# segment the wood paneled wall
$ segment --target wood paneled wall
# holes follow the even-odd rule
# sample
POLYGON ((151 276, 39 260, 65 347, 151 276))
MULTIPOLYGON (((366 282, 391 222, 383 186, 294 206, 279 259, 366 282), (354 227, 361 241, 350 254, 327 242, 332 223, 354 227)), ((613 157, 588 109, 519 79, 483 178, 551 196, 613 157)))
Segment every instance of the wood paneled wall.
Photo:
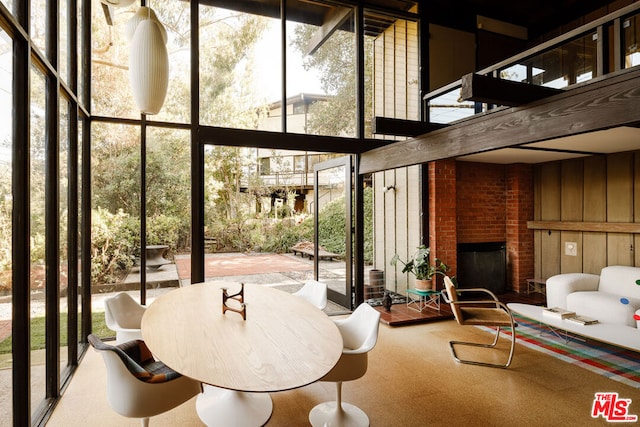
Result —
MULTIPOLYGON (((396 252, 403 261, 413 254, 420 243, 420 166, 407 167, 376 173, 373 178, 374 252, 374 263, 373 268, 385 271, 386 288, 399 293, 404 293, 407 288, 407 275, 401 273, 402 267, 400 262, 395 268, 389 263, 396 252), (395 188, 385 192, 384 187, 392 186, 395 188)), ((367 283, 369 278, 364 278, 367 283)))
POLYGON ((640 258, 637 247, 640 242, 640 228, 630 227, 622 231, 613 229, 615 224, 640 223, 640 150, 603 156, 596 156, 542 164, 535 167, 535 206, 534 221, 557 221, 553 229, 534 229, 535 251, 535 276, 545 278, 561 273, 582 272, 598 274, 602 267, 610 265, 640 265, 640 258), (565 253, 567 242, 576 244, 576 256, 565 253), (590 223, 590 227, 581 228, 579 223, 590 223), (562 223, 573 223, 564 230, 562 223))
POLYGON ((420 120, 420 103, 421 105, 419 82, 418 33, 417 23, 409 21, 398 19, 374 41, 373 74, 374 78, 373 91, 373 112, 375 116, 413 120, 420 120))
MULTIPOLYGON (((411 166, 374 173, 372 181, 374 191, 373 195, 374 261, 373 268, 385 271, 385 288, 403 294, 407 287, 407 275, 401 273, 402 263, 395 267, 389 265, 392 258, 397 252, 403 261, 414 252, 420 243, 420 166, 411 166), (384 187, 393 186, 395 188, 385 192, 384 187)), ((417 22, 398 19, 374 41, 373 74, 373 110, 375 116, 412 120, 420 120, 419 60, 418 55, 419 42, 417 22)), ((399 139, 387 134, 386 139, 399 139)), ((365 284, 370 279, 365 276, 365 284)))

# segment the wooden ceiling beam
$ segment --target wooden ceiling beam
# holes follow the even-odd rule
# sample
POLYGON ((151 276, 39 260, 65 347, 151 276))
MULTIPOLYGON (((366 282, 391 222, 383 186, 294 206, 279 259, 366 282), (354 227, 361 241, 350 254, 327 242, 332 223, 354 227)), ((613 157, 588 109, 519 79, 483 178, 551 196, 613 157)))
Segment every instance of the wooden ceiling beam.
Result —
POLYGON ((352 14, 353 8, 340 7, 336 6, 337 7, 332 7, 325 18, 323 25, 313 34, 307 45, 305 55, 313 55, 336 30, 341 27, 344 23, 352 14))
POLYGON ((449 126, 448 124, 431 123, 419 121, 407 120, 383 117, 379 117, 375 116, 372 125, 372 133, 374 134, 415 137, 423 134, 449 126))
POLYGON ((461 80, 462 84, 459 101, 472 101, 505 106, 517 106, 540 100, 563 92, 563 90, 559 89, 525 83, 491 77, 473 73, 471 73, 463 76, 461 80))
POLYGON ((201 126, 199 130, 199 138, 202 143, 226 146, 234 146, 279 149, 357 154, 389 144, 394 142, 375 139, 364 139, 290 133, 273 132, 205 126, 201 126))
POLYGON ((359 173, 366 173, 425 163, 436 160, 451 158, 503 148, 622 126, 637 126, 640 122, 640 69, 635 68, 595 79, 591 82, 546 99, 520 107, 502 109, 492 112, 477 115, 465 120, 454 123, 448 128, 437 130, 421 136, 362 153, 359 173))

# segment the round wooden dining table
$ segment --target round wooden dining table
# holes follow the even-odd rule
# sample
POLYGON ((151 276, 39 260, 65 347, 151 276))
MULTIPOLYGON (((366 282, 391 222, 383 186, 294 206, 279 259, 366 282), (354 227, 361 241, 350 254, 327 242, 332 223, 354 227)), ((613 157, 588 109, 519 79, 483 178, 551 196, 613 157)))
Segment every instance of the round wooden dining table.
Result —
MULTIPOLYGON (((155 357, 176 371, 204 383, 204 392, 197 398, 196 407, 199 416, 208 426, 257 426, 265 424, 271 416, 273 407, 269 393, 302 387, 320 379, 332 369, 342 354, 343 344, 341 335, 334 322, 323 312, 301 298, 265 285, 244 285, 245 320, 240 313, 229 310, 223 313, 223 288, 231 296, 242 288, 239 283, 219 282, 205 282, 180 288, 157 298, 147 309, 142 320, 142 336, 155 357)), ((233 309, 241 310, 241 303, 235 299, 229 299, 226 304, 233 309)))

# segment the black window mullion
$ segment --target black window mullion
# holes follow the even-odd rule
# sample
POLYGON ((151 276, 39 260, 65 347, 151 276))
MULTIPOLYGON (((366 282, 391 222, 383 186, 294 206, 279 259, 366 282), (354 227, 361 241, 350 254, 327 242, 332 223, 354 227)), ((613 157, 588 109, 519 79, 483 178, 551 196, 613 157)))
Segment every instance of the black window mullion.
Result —
POLYGON ((45 363, 46 376, 45 395, 47 399, 54 398, 59 395, 60 370, 59 365, 60 330, 59 289, 59 271, 60 267, 59 242, 59 124, 60 113, 59 109, 58 44, 59 22, 59 5, 58 0, 48 0, 46 18, 46 56, 54 70, 55 74, 46 73, 46 97, 45 172, 46 181, 45 186, 45 294, 46 321, 45 332, 46 336, 45 363))
POLYGON ((49 74, 46 85, 46 106, 47 110, 46 119, 45 152, 45 270, 46 345, 45 358, 46 370, 46 398, 52 398, 57 397, 59 390, 59 348, 60 344, 59 333, 60 326, 59 294, 59 271, 60 267, 59 244, 59 142, 59 100, 57 79, 49 74))
MULTIPOLYGON (((30 50, 28 42, 18 37, 14 39, 13 48, 14 52, 13 71, 13 110, 12 187, 13 201, 12 224, 12 284, 24 284, 20 286, 12 286, 12 343, 13 359, 21 362, 13 364, 12 390, 13 400, 13 426, 30 425, 31 418, 30 401, 31 390, 30 379, 31 354, 30 349, 30 294, 29 289, 30 273, 30 195, 28 190, 30 187, 30 153, 29 149, 30 121, 30 50)), ((19 17, 27 13, 25 19, 28 24, 28 6, 23 4, 29 2, 18 2, 19 17)))
POLYGON ((77 107, 74 102, 70 102, 68 114, 69 118, 69 128, 68 135, 69 139, 68 166, 68 227, 67 239, 68 257, 67 294, 68 320, 67 330, 68 362, 70 366, 76 366, 78 361, 78 337, 77 318, 78 296, 77 292, 78 286, 78 193, 78 122, 77 107))

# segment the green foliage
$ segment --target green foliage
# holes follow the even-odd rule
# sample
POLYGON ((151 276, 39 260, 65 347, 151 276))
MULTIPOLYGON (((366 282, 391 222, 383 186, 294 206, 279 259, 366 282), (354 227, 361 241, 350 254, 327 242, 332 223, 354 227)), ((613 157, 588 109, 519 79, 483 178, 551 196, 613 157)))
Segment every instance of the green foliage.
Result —
MULTIPOLYGON (((345 198, 342 197, 326 204, 321 210, 318 218, 319 228, 319 237, 320 245, 328 251, 343 255, 346 253, 345 239, 345 198)), ((368 187, 363 190, 364 216, 364 260, 365 264, 373 264, 373 235, 372 231, 373 223, 373 207, 372 202, 373 192, 372 188, 368 187)), ((311 232, 313 232, 313 225, 311 222, 311 232)))
POLYGON ((285 253, 289 252, 290 248, 300 241, 313 240, 313 222, 310 220, 305 220, 298 222, 292 218, 288 218, 281 220, 268 222, 265 228, 263 236, 268 236, 263 243, 263 250, 267 252, 285 253))
POLYGON ((132 266, 134 261, 132 256, 139 247, 139 220, 121 211, 113 214, 103 209, 92 210, 92 269, 91 274, 93 283, 115 283, 121 278, 122 273, 132 266))
POLYGON ((373 249, 374 245, 373 234, 373 189, 370 187, 366 187, 363 192, 364 214, 364 263, 367 265, 373 265, 373 249))
POLYGON ((415 275, 416 279, 421 280, 426 280, 431 279, 435 274, 440 274, 444 276, 449 269, 449 267, 436 257, 433 264, 430 263, 430 248, 424 245, 420 245, 414 255, 405 262, 400 259, 398 254, 394 255, 390 262, 392 266, 396 266, 399 260, 404 266, 401 273, 411 273, 415 275))
MULTIPOLYGON (((12 205, 11 167, 2 167, 0 171, 0 271, 11 269, 12 251, 12 211, 13 203, 12 205)), ((2 280, 0 277, 0 288, 3 286, 2 280)))
POLYGON ((147 245, 155 245, 164 244, 169 245, 170 249, 175 252, 183 248, 189 247, 191 235, 190 236, 191 227, 190 229, 191 220, 189 216, 177 216, 160 215, 147 219, 147 245))
MULTIPOLYGON (((304 55, 303 66, 307 69, 313 69, 319 76, 324 92, 333 96, 323 102, 316 102, 310 106, 307 133, 311 134, 341 136, 355 136, 356 132, 356 60, 355 49, 356 41, 351 31, 335 31, 313 55, 304 55)), ((366 36, 364 52, 366 57, 364 74, 365 82, 365 135, 371 135, 372 99, 372 77, 373 51, 372 38, 366 36)), ((310 41, 315 34, 315 28, 311 26, 297 26, 294 31, 294 36, 292 42, 293 47, 304 54, 310 41)))
MULTIPOLYGON (((45 316, 33 317, 31 320, 31 350, 35 350, 44 349, 46 344, 45 325, 45 316)), ((92 327, 93 333, 103 338, 113 336, 116 334, 107 328, 106 325, 103 312, 94 312, 92 314, 92 327)), ((67 343, 67 313, 61 313, 60 318, 60 339, 62 343, 67 343)), ((12 350, 12 337, 11 335, 0 342, 0 354, 10 354, 12 350)))
POLYGON ((318 221, 318 235, 319 243, 325 250, 342 255, 346 254, 345 231, 346 224, 345 203, 345 198, 343 196, 324 205, 320 211, 318 221))

